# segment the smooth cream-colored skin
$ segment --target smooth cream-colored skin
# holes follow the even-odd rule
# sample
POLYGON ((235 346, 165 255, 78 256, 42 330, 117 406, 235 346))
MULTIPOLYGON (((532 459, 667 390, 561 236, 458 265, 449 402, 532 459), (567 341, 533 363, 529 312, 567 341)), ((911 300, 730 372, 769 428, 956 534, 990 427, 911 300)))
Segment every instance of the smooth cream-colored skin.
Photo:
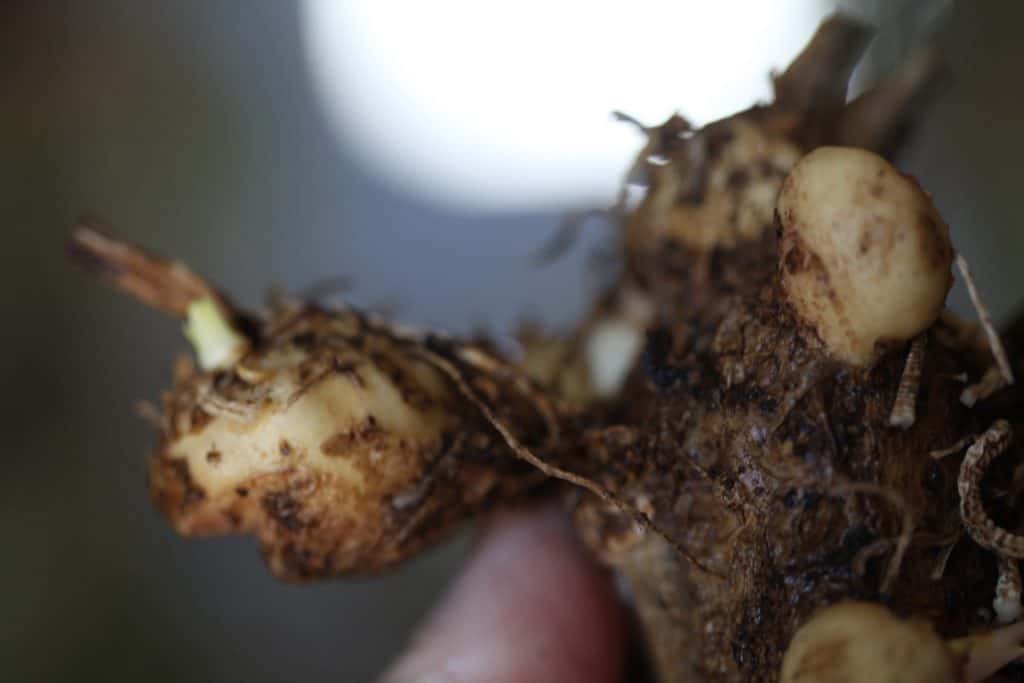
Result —
POLYGON ((784 657, 780 679, 781 683, 955 683, 961 680, 957 659, 927 621, 899 619, 887 609, 878 604, 850 601, 837 604, 820 611, 796 633, 784 657))
POLYGON ((780 265, 783 288, 796 311, 814 328, 835 358, 857 366, 869 366, 877 357, 881 343, 908 341, 928 328, 939 315, 952 282, 951 267, 953 255, 948 228, 921 187, 876 154, 855 148, 822 147, 804 157, 793 169, 782 188, 777 207, 782 229, 780 265))

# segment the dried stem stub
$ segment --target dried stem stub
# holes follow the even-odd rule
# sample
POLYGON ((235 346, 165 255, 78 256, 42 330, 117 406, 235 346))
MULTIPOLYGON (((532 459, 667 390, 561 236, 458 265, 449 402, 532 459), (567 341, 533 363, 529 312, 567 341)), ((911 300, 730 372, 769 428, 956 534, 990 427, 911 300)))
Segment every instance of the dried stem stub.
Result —
POLYGON ((963 279, 971 301, 979 316, 981 324, 996 362, 996 369, 987 371, 979 382, 965 389, 961 396, 961 401, 969 407, 973 406, 977 401, 986 398, 1000 389, 1014 383, 1014 375, 1006 352, 992 318, 979 293, 968 263, 961 253, 957 253, 955 261, 963 279))

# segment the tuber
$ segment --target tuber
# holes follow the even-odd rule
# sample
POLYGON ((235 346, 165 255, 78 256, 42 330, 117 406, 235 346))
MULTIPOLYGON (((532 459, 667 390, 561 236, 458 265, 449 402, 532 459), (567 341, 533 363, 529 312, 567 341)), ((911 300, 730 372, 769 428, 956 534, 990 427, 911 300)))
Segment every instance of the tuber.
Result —
POLYGON ((808 154, 792 169, 778 197, 778 211, 781 224, 781 282, 791 304, 803 320, 811 324, 834 357, 860 367, 873 362, 886 343, 902 343, 922 333, 939 315, 952 282, 951 268, 953 256, 948 229, 926 194, 914 180, 903 175, 881 157, 867 150, 823 146, 808 154))
POLYGON ((1024 334, 1016 328, 1005 347, 929 195, 890 160, 923 111, 944 71, 933 53, 917 56, 894 77, 847 103, 847 82, 871 35, 861 22, 834 15, 774 83, 775 99, 697 129, 680 116, 642 130, 648 138, 629 175, 648 186, 635 208, 621 201, 606 211, 617 223, 620 270, 584 320, 566 338, 524 329, 521 358, 504 358, 485 342, 398 327, 355 310, 284 298, 263 311, 243 311, 195 273, 85 226, 72 235, 74 258, 114 286, 187 323, 201 365, 180 364, 159 420, 160 440, 150 460, 150 487, 155 503, 183 534, 252 533, 275 575, 294 581, 373 571, 394 565, 442 538, 462 520, 527 494, 561 497, 592 554, 615 571, 641 626, 651 668, 658 681, 979 681, 1008 675, 1003 666, 1022 655, 1020 621, 993 631, 996 620, 1012 622, 1021 616, 1019 465, 1023 392, 1012 380, 1020 371, 1024 334), (980 314, 981 329, 943 311, 955 260, 980 314))

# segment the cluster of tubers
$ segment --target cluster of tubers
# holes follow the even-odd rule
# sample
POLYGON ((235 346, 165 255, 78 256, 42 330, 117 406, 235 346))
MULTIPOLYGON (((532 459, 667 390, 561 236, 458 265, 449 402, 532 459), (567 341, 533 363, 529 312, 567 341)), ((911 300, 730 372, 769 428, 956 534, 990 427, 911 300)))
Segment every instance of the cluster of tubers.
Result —
POLYGON ((679 116, 644 130, 648 140, 631 173, 647 182, 646 197, 632 210, 622 201, 608 211, 621 225, 621 274, 570 338, 524 335, 522 358, 504 359, 485 344, 402 328, 352 309, 328 309, 310 301, 279 299, 265 312, 245 313, 189 270, 83 226, 71 240, 72 255, 112 285, 183 319, 201 367, 180 363, 158 419, 160 441, 151 459, 150 486, 155 502, 181 534, 254 533, 274 574, 294 581, 380 570, 410 557, 487 507, 528 494, 564 495, 585 544, 625 580, 659 681, 1000 681, 1024 643, 1021 615, 1019 476, 1013 432, 1024 398, 1013 385, 1016 358, 1004 348, 927 192, 888 161, 932 94, 943 69, 931 53, 918 54, 891 80, 847 103, 847 81, 871 35, 859 22, 833 16, 775 82, 776 99, 696 130, 679 116), (957 263, 983 322, 972 327, 943 310, 957 263))

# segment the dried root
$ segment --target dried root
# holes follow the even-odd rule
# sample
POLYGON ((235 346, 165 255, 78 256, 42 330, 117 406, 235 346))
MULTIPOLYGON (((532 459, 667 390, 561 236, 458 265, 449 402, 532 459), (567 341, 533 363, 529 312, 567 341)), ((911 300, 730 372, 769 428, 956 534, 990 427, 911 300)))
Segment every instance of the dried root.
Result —
POLYGON ((1014 383, 1013 372, 1007 354, 987 308, 981 298, 966 260, 961 254, 957 253, 955 262, 964 280, 970 299, 978 314, 1000 375, 996 376, 990 370, 978 384, 968 387, 961 396, 961 402, 970 407, 978 400, 986 398, 999 389, 1014 383))
POLYGON ((914 340, 910 348, 889 421, 889 425, 906 429, 912 426, 916 418, 916 405, 920 382, 921 373, 927 341, 927 335, 922 335, 914 340))
POLYGON ((973 436, 968 436, 960 439, 953 444, 947 447, 930 451, 929 456, 934 459, 939 460, 962 451, 975 440, 973 436))
POLYGON ((1010 662, 1019 661, 1024 655, 1024 621, 1018 623, 991 631, 952 640, 948 644, 953 653, 966 660, 963 666, 963 683, 982 683, 1010 662))
POLYGON ((1021 595, 1023 587, 1018 560, 1009 557, 1001 556, 998 563, 999 567, 999 576, 996 586, 993 608, 998 619, 1002 624, 1011 623, 1019 620, 1022 613, 1021 595))
POLYGON ((895 540, 894 551, 879 587, 879 594, 884 598, 890 596, 896 581, 906 553, 911 541, 915 527, 915 521, 911 510, 901 495, 896 491, 873 484, 860 482, 838 484, 832 488, 830 492, 840 494, 864 494, 877 496, 884 499, 901 513, 901 529, 899 535, 895 540))
POLYGON ((998 526, 985 511, 981 497, 980 485, 989 464, 998 456, 1007 450, 1012 436, 1010 425, 1006 420, 997 420, 987 431, 980 436, 968 450, 961 464, 958 482, 961 518, 968 533, 977 544, 1002 556, 1024 560, 1024 536, 1018 536, 998 526))
POLYGON ((467 400, 473 404, 502 437, 514 454, 549 477, 570 483, 593 494, 602 501, 629 515, 642 528, 650 531, 661 537, 673 547, 679 555, 696 568, 706 573, 719 575, 698 560, 656 523, 654 519, 640 507, 627 502, 593 479, 569 471, 546 462, 539 458, 520 442, 509 427, 498 418, 494 411, 473 389, 459 370, 451 363, 444 358, 428 350, 417 350, 430 358, 433 364, 448 376, 467 400))
POLYGON ((962 533, 957 533, 949 542, 943 545, 936 562, 935 566, 930 575, 931 580, 936 581, 941 580, 945 573, 949 562, 950 557, 961 537, 962 533))
POLYGON ((979 381, 965 388, 960 395, 960 400, 966 407, 973 407, 976 403, 989 397, 1007 386, 1006 376, 1000 368, 996 365, 991 367, 987 370, 979 381))
POLYGON ((981 498, 980 486, 990 463, 1007 449, 1012 436, 1009 424, 1003 420, 997 420, 969 449, 961 464, 958 485, 962 521, 967 532, 978 545, 993 551, 998 555, 999 575, 996 586, 993 607, 998 619, 1005 624, 1018 620, 1022 612, 1021 598, 1022 582, 1018 561, 1024 557, 1024 537, 1012 533, 998 526, 985 511, 981 498))

